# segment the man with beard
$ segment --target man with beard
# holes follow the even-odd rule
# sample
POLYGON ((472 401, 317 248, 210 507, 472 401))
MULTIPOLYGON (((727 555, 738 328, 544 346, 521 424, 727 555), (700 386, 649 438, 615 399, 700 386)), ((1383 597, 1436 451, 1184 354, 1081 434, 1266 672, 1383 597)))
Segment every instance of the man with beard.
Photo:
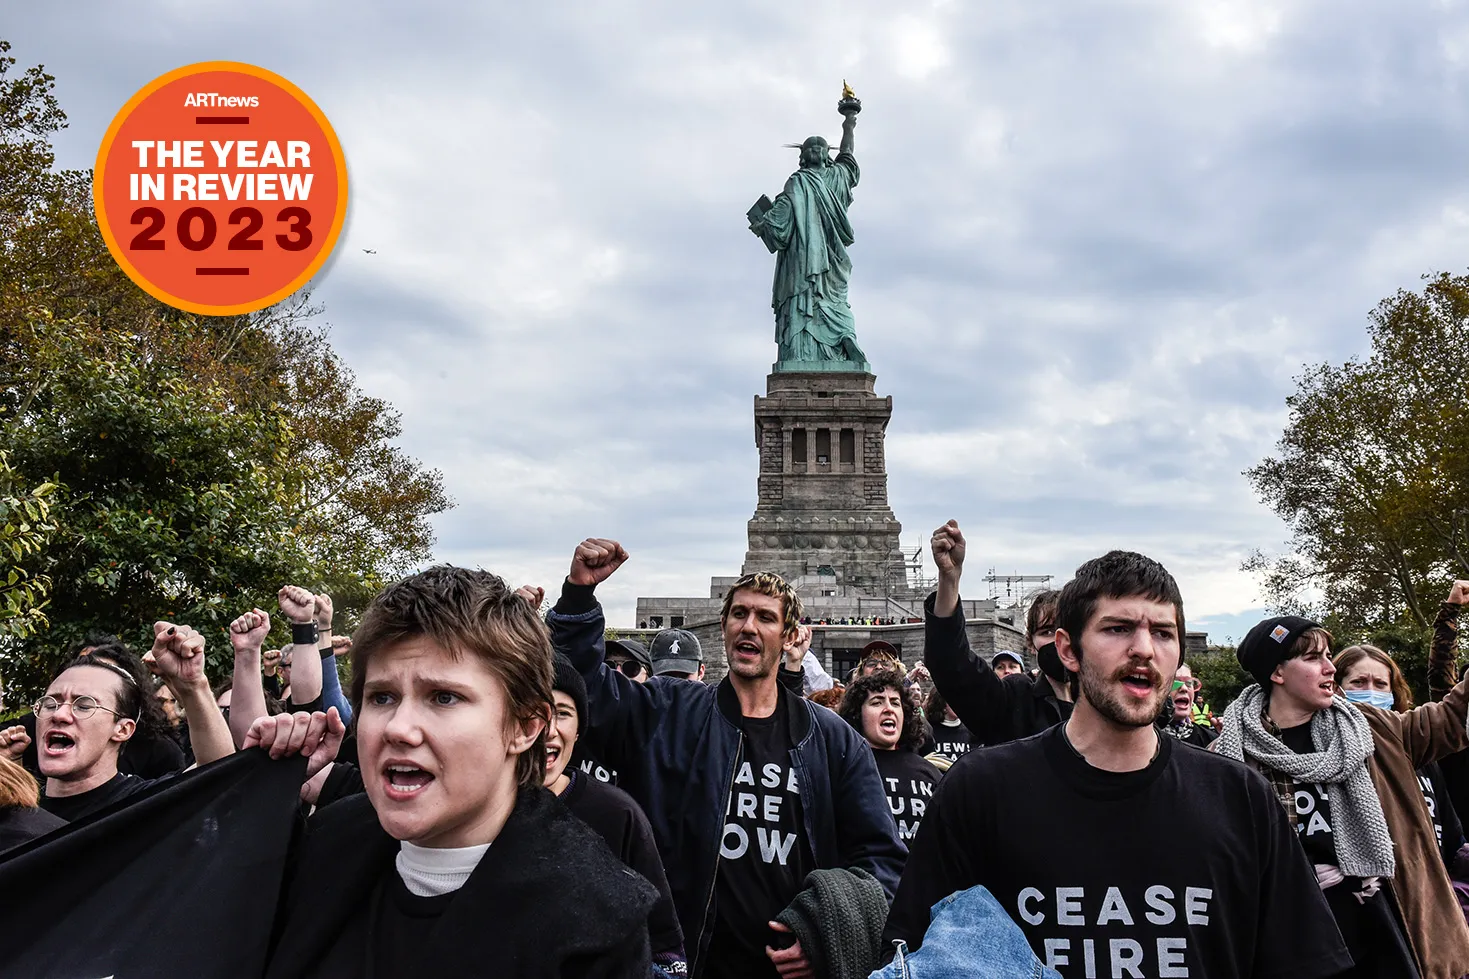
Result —
POLYGON ((1034 598, 1027 615, 1027 643, 1036 655, 1042 674, 1033 678, 1020 671, 1004 674, 971 651, 958 590, 967 543, 955 519, 935 530, 930 543, 939 574, 937 591, 926 599, 924 660, 935 686, 959 719, 981 744, 997 745, 1038 733, 1068 718, 1072 709, 1070 675, 1059 658, 1053 638, 1055 630, 1056 592, 1044 592, 1034 598))
POLYGON ((813 975, 812 954, 777 917, 802 891, 811 870, 865 870, 891 895, 904 857, 872 753, 859 734, 835 713, 815 706, 781 682, 777 673, 787 645, 797 636, 802 605, 793 588, 773 572, 757 572, 737 578, 725 596, 719 620, 729 672, 717 686, 657 676, 640 685, 604 663, 605 619, 592 591, 626 561, 629 555, 615 540, 589 539, 577 546, 559 601, 548 617, 553 643, 583 675, 587 690, 587 728, 598 755, 620 771, 620 786, 644 808, 663 858, 693 975, 701 979, 793 978, 813 975))
POLYGON ((1173 578, 1159 563, 1132 552, 1114 551, 1082 565, 1059 595, 1056 645, 1065 667, 1079 674, 1079 698, 1069 720, 1039 735, 964 755, 943 779, 916 838, 885 931, 885 941, 906 940, 910 951, 922 943, 932 906, 954 892, 983 884, 1019 924, 1036 954, 1064 977, 1100 976, 1325 977, 1351 966, 1335 924, 1268 782, 1246 766, 1204 751, 1184 749, 1153 726, 1179 663, 1184 622, 1181 596, 1173 578), (1187 860, 1155 860, 1160 848, 1189 855, 1187 860), (1042 845, 1015 846, 1023 838, 1042 845))

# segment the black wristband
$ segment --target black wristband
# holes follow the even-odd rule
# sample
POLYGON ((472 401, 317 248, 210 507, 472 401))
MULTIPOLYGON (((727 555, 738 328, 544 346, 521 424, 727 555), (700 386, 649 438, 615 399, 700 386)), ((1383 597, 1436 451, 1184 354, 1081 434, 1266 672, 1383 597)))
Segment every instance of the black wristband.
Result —
POLYGON ((316 646, 318 638, 318 630, 315 622, 291 623, 292 645, 305 645, 316 646))
POLYGON ((318 652, 321 659, 324 660, 335 655, 335 646, 327 646, 325 647, 318 647, 318 652))

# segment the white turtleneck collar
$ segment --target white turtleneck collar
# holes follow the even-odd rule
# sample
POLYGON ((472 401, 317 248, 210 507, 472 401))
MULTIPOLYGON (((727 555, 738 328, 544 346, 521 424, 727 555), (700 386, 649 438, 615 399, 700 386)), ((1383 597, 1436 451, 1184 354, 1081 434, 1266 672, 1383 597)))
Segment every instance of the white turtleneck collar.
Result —
POLYGON ((427 848, 402 840, 400 851, 395 860, 396 869, 408 890, 416 896, 429 897, 447 894, 463 886, 491 845, 487 844, 458 848, 427 848))

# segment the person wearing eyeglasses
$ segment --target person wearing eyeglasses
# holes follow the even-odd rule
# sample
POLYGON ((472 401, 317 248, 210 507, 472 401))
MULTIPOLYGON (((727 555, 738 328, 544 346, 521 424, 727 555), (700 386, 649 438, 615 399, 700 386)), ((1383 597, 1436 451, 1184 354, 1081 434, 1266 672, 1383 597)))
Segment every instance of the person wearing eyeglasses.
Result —
MULTIPOLYGON (((38 763, 46 784, 40 807, 67 821, 75 821, 118 800, 141 794, 169 777, 148 780, 118 772, 118 758, 123 747, 136 731, 145 692, 130 672, 90 653, 75 657, 48 686, 46 694, 36 702, 38 763)), ((192 741, 198 765, 208 764, 235 751, 227 726, 216 707, 204 670, 204 637, 188 626, 160 622, 155 624, 155 639, 151 652, 160 672, 194 722, 192 741)))
POLYGON ((1206 749, 1218 736, 1211 726, 1196 723, 1194 719, 1194 703, 1201 686, 1200 680, 1192 676, 1191 669, 1187 664, 1180 664, 1174 678, 1159 724, 1160 730, 1178 740, 1206 749))
POLYGON ((716 686, 658 676, 637 685, 604 664, 605 617, 593 591, 629 558, 617 541, 593 538, 578 544, 559 600, 547 617, 554 645, 580 670, 588 692, 588 733, 599 756, 618 767, 621 787, 641 805, 653 828, 684 935, 692 975, 704 979, 770 979, 813 975, 808 949, 787 922, 812 870, 826 871, 869 893, 878 889, 889 900, 905 858, 872 752, 861 736, 837 715, 800 698, 801 681, 783 682, 779 671, 788 644, 797 636, 802 605, 794 589, 774 572, 756 572, 739 577, 726 593, 719 618, 728 674, 716 686))

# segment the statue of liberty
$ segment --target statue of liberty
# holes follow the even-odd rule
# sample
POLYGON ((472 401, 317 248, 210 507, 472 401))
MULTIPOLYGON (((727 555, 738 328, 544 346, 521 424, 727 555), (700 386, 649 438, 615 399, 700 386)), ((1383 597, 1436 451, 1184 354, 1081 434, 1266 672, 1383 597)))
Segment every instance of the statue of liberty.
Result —
POLYGON ((772 294, 778 352, 775 371, 870 371, 870 366, 856 341, 854 320, 847 297, 851 265, 846 247, 855 240, 846 212, 861 173, 854 155, 855 118, 862 106, 846 83, 837 109, 844 119, 841 142, 835 160, 829 158, 830 146, 822 136, 812 136, 800 144, 800 169, 793 173, 774 202, 763 196, 749 211, 750 228, 777 257, 772 294))

